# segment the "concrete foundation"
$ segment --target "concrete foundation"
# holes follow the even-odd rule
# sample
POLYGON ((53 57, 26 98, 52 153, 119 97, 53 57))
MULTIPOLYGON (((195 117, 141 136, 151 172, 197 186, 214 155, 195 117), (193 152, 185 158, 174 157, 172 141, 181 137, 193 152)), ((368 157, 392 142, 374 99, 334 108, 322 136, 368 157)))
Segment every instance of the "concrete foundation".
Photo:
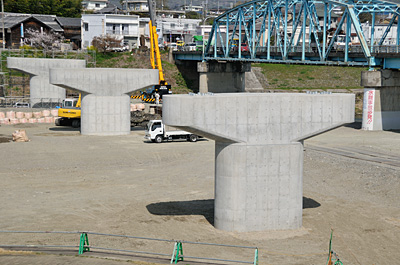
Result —
POLYGON ((11 57, 7 57, 7 66, 8 68, 17 70, 31 75, 30 84, 30 104, 34 107, 38 103, 56 103, 66 98, 66 91, 62 88, 49 83, 49 72, 50 68, 85 68, 86 64, 85 60, 56 59, 21 58, 11 57))
POLYGON ((252 68, 250 72, 245 72, 245 91, 248 92, 263 92, 264 89, 263 88, 262 84, 261 84, 253 70, 255 68, 252 68))
POLYGON ((246 92, 245 73, 251 71, 251 63, 234 63, 228 62, 224 63, 210 62, 199 62, 197 69, 199 73, 199 92, 204 93, 210 92, 217 93, 246 92))
POLYGON ((215 140, 215 227, 222 230, 238 232, 301 228, 302 223, 302 212, 303 140, 310 137, 354 120, 354 112, 355 96, 351 94, 333 94, 327 95, 315 94, 293 94, 237 93, 239 94, 189 95, 173 95, 164 97, 163 110, 163 120, 165 124, 177 127, 215 140))
POLYGON ((62 87, 78 91, 82 93, 81 121, 81 133, 85 135, 122 135, 130 133, 130 98, 129 93, 158 84, 158 70, 136 69, 125 69, 98 68, 94 69, 50 69, 50 83, 62 87))
POLYGON ((361 85, 365 87, 364 92, 363 119, 362 128, 365 130, 385 130, 400 129, 400 71, 396 70, 380 70, 378 71, 370 71, 362 72, 361 85))

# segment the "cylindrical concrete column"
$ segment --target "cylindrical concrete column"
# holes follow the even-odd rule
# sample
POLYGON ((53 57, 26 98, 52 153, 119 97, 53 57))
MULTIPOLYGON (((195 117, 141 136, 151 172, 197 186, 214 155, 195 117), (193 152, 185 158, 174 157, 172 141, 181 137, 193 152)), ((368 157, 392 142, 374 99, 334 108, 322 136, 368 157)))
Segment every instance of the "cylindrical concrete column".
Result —
POLYGON ((400 71, 396 70, 392 70, 384 69, 386 70, 372 71, 368 71, 362 72, 361 81, 361 85, 365 87, 364 92, 364 99, 362 128, 365 130, 385 130, 400 129, 400 84, 400 71))
POLYGON ((125 135, 130 134, 130 98, 128 95, 118 96, 98 96, 91 94, 82 96, 81 125, 81 134, 86 135, 125 135))
POLYGON ((259 145, 249 144, 232 144, 216 142, 215 151, 215 206, 214 221, 215 227, 222 230, 239 232, 286 229, 299 229, 302 225, 302 180, 303 148, 302 143, 275 144, 263 144, 259 145))

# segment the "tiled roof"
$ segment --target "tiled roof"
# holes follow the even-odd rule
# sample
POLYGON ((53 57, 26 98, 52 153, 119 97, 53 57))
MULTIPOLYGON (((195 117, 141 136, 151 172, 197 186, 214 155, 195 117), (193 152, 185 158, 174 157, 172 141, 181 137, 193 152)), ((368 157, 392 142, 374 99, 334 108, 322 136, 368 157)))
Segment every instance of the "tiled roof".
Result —
POLYGON ((62 27, 81 27, 81 18, 74 18, 60 17, 56 17, 57 21, 59 22, 62 27))

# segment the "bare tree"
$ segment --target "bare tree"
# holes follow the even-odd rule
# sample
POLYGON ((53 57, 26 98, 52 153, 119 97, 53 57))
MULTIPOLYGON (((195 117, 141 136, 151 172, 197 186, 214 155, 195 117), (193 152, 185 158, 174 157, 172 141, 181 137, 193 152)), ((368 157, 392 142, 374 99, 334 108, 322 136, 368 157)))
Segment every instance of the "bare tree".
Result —
POLYGON ((116 36, 106 35, 104 36, 97 36, 93 38, 92 42, 93 48, 94 46, 97 50, 97 51, 105 53, 109 51, 111 51, 117 48, 117 49, 122 47, 122 41, 124 41, 116 36))
POLYGON ((54 31, 46 32, 45 31, 41 32, 38 30, 30 28, 29 27, 26 31, 26 36, 25 43, 35 48, 47 50, 59 49, 61 43, 64 39, 64 37, 60 34, 54 31))

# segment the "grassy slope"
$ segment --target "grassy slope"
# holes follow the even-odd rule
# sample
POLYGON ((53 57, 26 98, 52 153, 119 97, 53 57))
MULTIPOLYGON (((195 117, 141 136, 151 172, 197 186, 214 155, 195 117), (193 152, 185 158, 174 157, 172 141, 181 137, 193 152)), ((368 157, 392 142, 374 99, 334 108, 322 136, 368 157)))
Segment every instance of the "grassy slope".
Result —
MULTIPOLYGON (((98 53, 96 56, 96 67, 103 68, 130 68, 151 69, 150 58, 149 53, 144 52, 140 52, 131 54, 130 52, 125 52, 123 53, 105 53, 107 54, 98 53)), ((191 92, 181 74, 175 65, 168 62, 166 53, 162 53, 162 62, 163 70, 165 77, 167 81, 172 87, 173 93, 186 93, 191 92)))
POLYGON ((361 89, 360 83, 361 71, 367 70, 366 68, 350 67, 326 66, 302 65, 267 64, 253 64, 253 67, 260 67, 268 83, 267 89, 324 89, 322 90, 331 89, 361 89))

